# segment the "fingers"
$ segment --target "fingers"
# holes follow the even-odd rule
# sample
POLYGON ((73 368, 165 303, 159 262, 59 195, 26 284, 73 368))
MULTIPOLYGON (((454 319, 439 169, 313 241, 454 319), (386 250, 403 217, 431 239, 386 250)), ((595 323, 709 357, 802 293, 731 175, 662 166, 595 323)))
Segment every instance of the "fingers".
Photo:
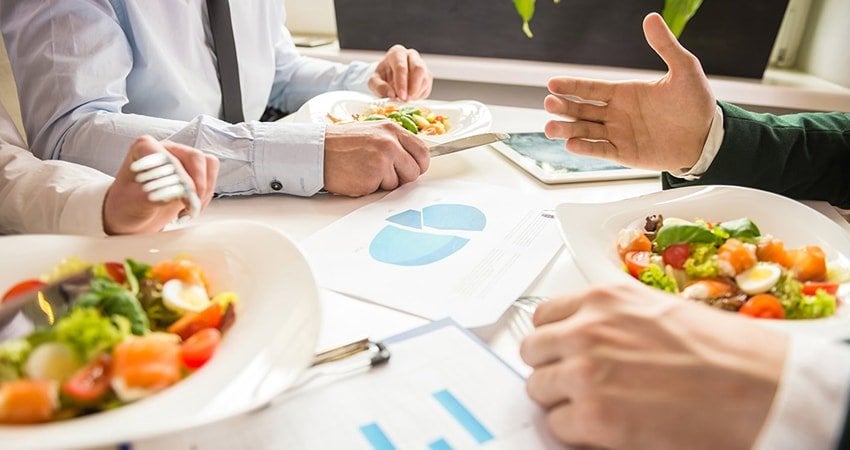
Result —
POLYGON ((426 66, 424 61, 418 51, 411 49, 408 53, 409 81, 408 82, 408 99, 413 100, 425 98, 429 96, 432 88, 433 78, 426 66))
POLYGON ((408 97, 408 73, 409 69, 408 60, 408 53, 406 49, 400 45, 396 45, 391 48, 387 56, 387 61, 389 65, 391 76, 390 83, 394 90, 398 99, 402 101, 407 101, 408 97))
POLYGON ((607 116, 607 107, 584 103, 580 103, 550 95, 544 100, 544 106, 547 112, 566 117, 581 120, 603 123, 607 116))
POLYGON ((429 150, 425 142, 411 133, 399 127, 396 127, 396 135, 400 144, 416 163, 418 171, 414 179, 428 170, 430 163, 430 155, 429 150))
POLYGON ((569 151, 575 154, 585 156, 590 156, 617 162, 621 162, 618 156, 619 152, 615 146, 609 142, 605 141, 593 141, 575 138, 565 141, 565 148, 569 151))
POLYGON ((543 408, 548 410, 561 404, 569 403, 575 392, 572 388, 571 378, 569 372, 569 367, 565 364, 553 364, 534 370, 527 380, 526 389, 529 397, 543 408))
POLYGON ((205 199, 215 187, 208 185, 207 165, 206 157, 201 151, 184 145, 171 142, 163 142, 163 146, 176 158, 180 165, 194 185, 195 190, 199 197, 205 199))
POLYGON ((218 159, 211 155, 205 155, 206 167, 206 184, 209 188, 205 194, 201 196, 203 208, 206 208, 212 199, 215 192, 215 188, 220 167, 220 163, 218 159))
POLYGON ((430 95, 433 84, 433 77, 421 56, 416 50, 406 48, 400 45, 395 45, 389 50, 384 58, 379 64, 375 72, 369 80, 369 89, 378 96, 397 99, 403 102, 424 98, 430 95))
POLYGON ((383 79, 382 75, 376 71, 369 79, 369 87, 372 92, 377 96, 383 98, 397 98, 395 91, 389 83, 383 79))
POLYGON ((572 316, 579 311, 585 300, 585 295, 579 294, 577 295, 565 296, 541 303, 535 311, 533 318, 533 322, 536 327, 563 320, 572 316))
POLYGON ((552 94, 561 95, 569 95, 578 97, 585 100, 596 101, 609 102, 613 96, 616 87, 615 83, 609 81, 579 78, 573 77, 553 77, 548 82, 548 89, 552 94))
POLYGON ((699 62, 696 57, 682 46, 667 26, 662 17, 656 13, 651 13, 645 17, 643 24, 644 32, 647 42, 666 64, 671 72, 679 70, 693 70, 694 66, 700 67, 699 62))
POLYGON ((546 136, 551 139, 559 138, 562 139, 573 139, 571 138, 598 140, 608 140, 608 130, 606 126, 597 122, 581 121, 570 122, 558 121, 549 121, 545 128, 546 136))

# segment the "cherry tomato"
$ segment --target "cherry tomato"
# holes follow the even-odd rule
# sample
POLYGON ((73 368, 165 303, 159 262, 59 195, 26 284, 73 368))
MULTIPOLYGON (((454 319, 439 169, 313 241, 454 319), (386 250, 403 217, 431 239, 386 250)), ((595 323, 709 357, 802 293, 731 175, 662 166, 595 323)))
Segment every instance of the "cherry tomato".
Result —
POLYGON ((124 284, 127 280, 125 269, 123 263, 115 262, 108 262, 104 264, 104 265, 107 272, 110 278, 115 282, 119 284, 124 284))
POLYGON ((682 269, 686 261, 690 255, 690 245, 686 243, 679 244, 672 244, 663 251, 662 255, 664 263, 678 269, 682 269))
POLYGON ((194 334, 181 345, 181 357, 185 366, 191 369, 198 369, 211 359, 221 340, 221 332, 215 328, 206 328, 194 334))
POLYGON ((84 367, 75 372, 62 386, 62 392, 75 401, 84 404, 89 404, 99 400, 109 391, 111 379, 111 357, 106 354, 101 354, 84 367))
POLYGON ((201 330, 208 328, 218 328, 221 322, 223 314, 220 303, 213 303, 208 307, 199 313, 188 313, 167 328, 168 332, 179 335, 183 340, 187 340, 193 335, 201 330))
POLYGON ((779 299, 772 295, 768 294, 760 294, 750 298, 740 309, 739 313, 757 318, 785 319, 785 315, 784 310, 779 299))
POLYGON ((624 258, 625 263, 629 271, 635 278, 639 277, 639 274, 650 265, 651 252, 647 251, 628 252, 624 258))
POLYGON ((804 283, 802 289, 803 294, 808 295, 816 295, 818 290, 822 290, 831 295, 836 295, 839 286, 838 283, 828 282, 814 282, 810 281, 804 283))
POLYGON ((43 288, 46 284, 36 279, 30 279, 21 282, 15 285, 6 292, 3 296, 1 302, 16 296, 37 290, 43 288))

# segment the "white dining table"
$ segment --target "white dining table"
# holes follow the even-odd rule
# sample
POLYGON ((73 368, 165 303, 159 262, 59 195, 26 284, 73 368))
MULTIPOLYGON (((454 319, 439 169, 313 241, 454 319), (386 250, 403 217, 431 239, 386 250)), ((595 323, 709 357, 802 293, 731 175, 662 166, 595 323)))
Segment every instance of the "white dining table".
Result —
MULTIPOLYGON (((502 186, 543 198, 553 207, 563 202, 608 202, 661 190, 660 180, 656 178, 617 181, 547 185, 540 182, 489 147, 485 146, 431 159, 430 169, 416 182, 447 179, 502 186)), ((359 199, 326 194, 305 198, 282 195, 272 195, 216 199, 195 223, 202 223, 233 219, 258 221, 277 228, 298 242, 357 209, 382 198, 388 192, 379 192, 359 199)), ((321 295, 323 310, 322 330, 316 350, 322 350, 364 337, 379 340, 427 323, 425 319, 322 289, 321 295)), ((521 372, 528 371, 518 355, 519 341, 528 328, 522 325, 522 311, 512 308, 494 325, 471 330, 490 345, 496 353, 521 372)), ((568 251, 562 250, 530 286, 524 295, 550 297, 587 287, 587 282, 576 267, 568 251)), ((487 105, 493 117, 491 131, 528 132, 542 131, 545 124, 552 116, 541 109, 533 109, 487 105)))
MULTIPOLYGON (((416 183, 426 183, 431 180, 458 180, 505 187, 543 199, 552 208, 562 203, 600 203, 616 201, 660 191, 662 186, 658 178, 546 185, 531 176, 493 149, 485 146, 431 159, 430 169, 416 183)), ((247 220, 260 222, 276 228, 298 242, 359 208, 381 199, 388 192, 380 192, 360 198, 351 198, 321 193, 308 199, 284 195, 271 195, 215 199, 203 215, 193 222, 198 224, 227 220, 247 220)), ((322 323, 317 352, 363 338, 377 341, 429 323, 426 319, 353 298, 325 289, 320 289, 320 300, 322 304, 322 323)), ((523 337, 532 329, 529 313, 518 307, 511 307, 495 324, 471 330, 508 364, 522 374, 528 374, 530 370, 519 357, 519 347, 523 337)), ((580 290, 589 286, 567 249, 562 248, 538 277, 528 287, 524 295, 549 298, 580 290)), ((541 109, 533 109, 488 105, 493 117, 491 131, 516 132, 542 132, 545 123, 553 117, 541 109)), ((835 209, 823 202, 806 202, 810 205, 850 231, 850 226, 835 209)), ((274 255, 269 255, 269 263, 274 265, 274 255)), ((580 239, 579 235, 569 239, 580 239)), ((252 420, 247 416, 241 420, 252 420)))

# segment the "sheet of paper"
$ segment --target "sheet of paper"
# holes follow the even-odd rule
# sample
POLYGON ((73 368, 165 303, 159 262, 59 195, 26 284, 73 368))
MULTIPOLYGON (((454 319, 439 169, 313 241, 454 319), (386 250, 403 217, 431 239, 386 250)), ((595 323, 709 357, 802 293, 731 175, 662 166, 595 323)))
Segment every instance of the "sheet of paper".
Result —
POLYGON ((496 186, 454 181, 434 181, 405 186, 380 200, 355 211, 306 239, 302 244, 322 287, 433 320, 451 317, 466 327, 477 327, 493 323, 532 283, 563 245, 554 218, 544 210, 546 199, 496 186))
POLYGON ((400 339, 386 341, 393 356, 387 364, 368 371, 304 389, 266 410, 205 427, 134 444, 134 449, 256 449, 260 448, 393 450, 398 449, 550 449, 560 448, 546 430, 542 411, 527 398, 522 378, 472 336, 449 321, 441 321, 416 330, 400 339))

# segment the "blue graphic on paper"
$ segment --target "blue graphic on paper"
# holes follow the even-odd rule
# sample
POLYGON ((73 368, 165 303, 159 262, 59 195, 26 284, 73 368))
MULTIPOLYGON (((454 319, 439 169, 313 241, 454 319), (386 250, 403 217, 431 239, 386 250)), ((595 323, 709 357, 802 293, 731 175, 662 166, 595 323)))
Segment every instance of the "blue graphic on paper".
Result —
POLYGON ((419 210, 408 210, 385 219, 391 224, 384 227, 375 237, 369 247, 370 255, 377 261, 400 266, 418 266, 430 264, 449 257, 464 247, 471 239, 450 234, 427 233, 425 229, 445 231, 457 231, 472 232, 483 231, 486 226, 486 217, 483 212, 473 206, 458 204, 435 204, 419 210))

